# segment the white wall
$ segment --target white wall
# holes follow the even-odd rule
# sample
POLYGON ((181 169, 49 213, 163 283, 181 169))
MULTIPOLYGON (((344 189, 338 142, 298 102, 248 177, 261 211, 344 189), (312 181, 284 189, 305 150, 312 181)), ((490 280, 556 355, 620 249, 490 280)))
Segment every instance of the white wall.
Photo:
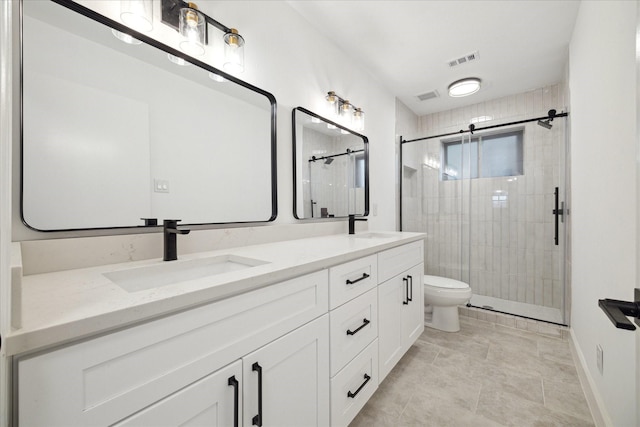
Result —
MULTIPOLYGON (((284 1, 200 1, 199 6, 201 10, 229 26, 237 27, 246 40, 245 53, 245 71, 239 78, 273 93, 278 102, 277 141, 278 181, 278 217, 276 224, 296 223, 292 213, 292 147, 291 110, 298 105, 320 113, 324 111, 324 97, 327 91, 334 90, 342 96, 351 100, 366 111, 367 121, 364 133, 370 140, 371 213, 368 226, 377 229, 395 229, 395 212, 394 165, 388 160, 393 158, 394 146, 395 101, 393 96, 368 74, 367 70, 355 63, 337 47, 318 34, 307 22, 284 1)), ((13 240, 42 239, 50 236, 31 232, 20 223, 18 209, 14 207, 13 240)), ((118 2, 85 1, 80 3, 107 14, 118 2)), ((177 33, 164 30, 153 36, 170 45, 176 45, 177 33)), ((218 67, 217 59, 207 56, 207 61, 218 67)), ((212 30, 213 37, 217 36, 216 30, 212 30)), ((165 27, 157 22, 156 26, 165 27)))
POLYGON ((615 328, 598 306, 597 301, 602 298, 632 300, 636 276, 637 249, 636 244, 636 161, 635 48, 636 2, 618 1, 586 1, 581 4, 570 47, 571 144, 572 220, 572 326, 576 344, 586 363, 586 367, 595 387, 595 392, 604 403, 604 417, 616 426, 637 426, 635 407, 638 401, 635 386, 635 357, 634 333, 615 328), (599 374, 596 364, 596 344, 602 345, 604 356, 604 372, 599 374))

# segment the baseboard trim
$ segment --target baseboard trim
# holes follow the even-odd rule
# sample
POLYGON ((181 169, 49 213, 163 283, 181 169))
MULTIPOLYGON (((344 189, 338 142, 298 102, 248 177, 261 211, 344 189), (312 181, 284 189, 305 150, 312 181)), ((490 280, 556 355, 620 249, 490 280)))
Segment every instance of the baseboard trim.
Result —
POLYGON ((572 354, 580 382, 583 390, 596 427, 612 427, 613 424, 602 399, 596 388, 595 383, 587 368, 586 360, 581 350, 576 344, 576 338, 572 327, 570 329, 569 341, 572 354))

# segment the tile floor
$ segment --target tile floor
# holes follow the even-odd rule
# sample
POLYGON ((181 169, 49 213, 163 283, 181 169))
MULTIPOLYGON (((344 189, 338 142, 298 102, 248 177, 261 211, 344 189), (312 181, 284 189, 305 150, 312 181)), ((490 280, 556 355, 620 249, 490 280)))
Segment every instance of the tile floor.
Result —
POLYGON ((586 427, 594 424, 582 390, 567 340, 461 316, 461 332, 453 334, 427 329, 382 383, 376 392, 352 423, 351 427, 370 426, 519 426, 575 426, 586 427))

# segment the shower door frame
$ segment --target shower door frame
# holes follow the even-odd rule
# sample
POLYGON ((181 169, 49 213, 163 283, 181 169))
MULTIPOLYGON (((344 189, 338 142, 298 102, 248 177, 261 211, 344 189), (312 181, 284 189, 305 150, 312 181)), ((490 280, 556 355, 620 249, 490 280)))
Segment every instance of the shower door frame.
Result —
MULTIPOLYGON (((462 129, 457 132, 452 132, 407 140, 400 136, 399 145, 398 169, 399 183, 399 231, 403 231, 403 192, 404 172, 403 149, 404 144, 439 138, 443 138, 457 136, 461 138, 461 145, 467 135, 470 141, 474 132, 489 130, 560 118, 565 118, 564 125, 564 136, 563 147, 565 151, 564 185, 562 189, 564 196, 564 210, 563 221, 565 225, 562 235, 563 240, 561 258, 562 269, 560 273, 562 282, 562 300, 560 312, 562 319, 561 323, 536 318, 514 313, 501 311, 486 307, 474 307, 482 309, 559 325, 569 326, 569 296, 567 287, 571 284, 566 270, 567 248, 567 235, 568 231, 567 216, 569 212, 569 194, 567 190, 569 183, 567 177, 568 145, 570 128, 568 119, 569 113, 563 112, 555 114, 555 110, 550 110, 547 116, 538 117, 478 128, 472 123, 467 130, 462 129)), ((461 277, 463 268, 462 263, 463 244, 460 245, 461 261, 461 277)), ((463 185, 461 177, 461 205, 464 196, 463 185)), ((460 234, 462 239, 462 218, 460 222, 461 230, 460 234)), ((472 261, 469 253, 468 263, 472 261)), ((461 215, 464 215, 463 209, 460 209, 461 215)), ((469 241, 469 252, 471 251, 471 245, 469 241)), ((468 270, 470 275, 471 269, 469 264, 468 270)), ((469 198, 471 193, 469 186, 469 198)), ((471 224, 468 226, 470 232, 471 224)), ((471 202, 468 207, 471 209, 471 202)), ((461 161, 464 161, 464 156, 461 161)))

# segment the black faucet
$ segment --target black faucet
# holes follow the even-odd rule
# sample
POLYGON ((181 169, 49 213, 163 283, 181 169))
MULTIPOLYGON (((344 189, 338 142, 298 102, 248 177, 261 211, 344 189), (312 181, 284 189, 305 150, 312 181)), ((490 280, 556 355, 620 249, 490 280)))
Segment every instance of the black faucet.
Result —
POLYGON ((177 223, 182 220, 166 219, 163 222, 164 246, 164 256, 163 260, 168 261, 177 260, 177 234, 189 234, 190 230, 179 230, 177 227, 177 223))
POLYGON ((365 218, 356 218, 354 214, 349 214, 348 217, 348 221, 349 233, 350 235, 355 234, 355 221, 367 221, 367 219, 365 218))

